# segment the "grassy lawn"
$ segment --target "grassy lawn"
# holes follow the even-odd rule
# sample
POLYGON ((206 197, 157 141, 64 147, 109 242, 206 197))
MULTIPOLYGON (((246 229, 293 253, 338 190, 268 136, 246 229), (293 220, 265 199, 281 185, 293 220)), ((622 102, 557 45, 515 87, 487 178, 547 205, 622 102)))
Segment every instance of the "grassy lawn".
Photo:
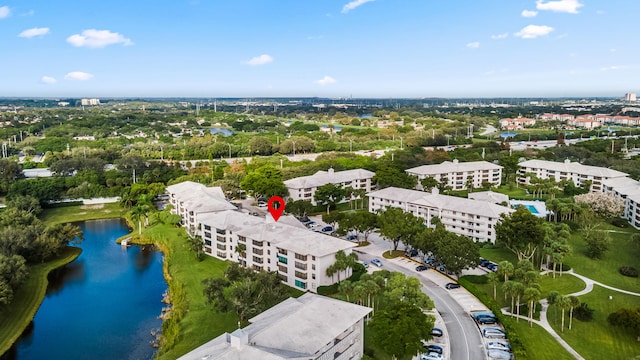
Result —
MULTIPOLYGON (((518 333, 518 337, 527 350, 527 354, 524 359, 546 360, 572 360, 575 358, 567 351, 545 330, 541 327, 535 324, 531 328, 526 321, 519 321, 521 322, 514 323, 518 333)), ((523 359, 521 356, 517 356, 516 359, 523 359)))
POLYGON ((156 242, 163 251, 165 257, 164 262, 165 278, 169 278, 173 285, 183 289, 185 293, 186 300, 184 317, 177 323, 179 334, 175 344, 172 348, 159 352, 157 359, 175 359, 202 344, 225 332, 231 332, 237 328, 237 316, 233 313, 219 313, 206 303, 203 293, 202 280, 211 277, 221 277, 228 266, 226 262, 207 256, 203 256, 203 260, 198 262, 186 243, 183 229, 177 229, 169 225, 158 224, 143 230, 143 237, 150 242, 156 242))
POLYGON ((611 244, 608 251, 605 254, 602 259, 594 260, 585 255, 586 250, 586 246, 581 233, 574 233, 570 239, 570 243, 573 249, 573 254, 567 257, 566 262, 569 265, 578 273, 610 286, 631 291, 640 292, 640 278, 634 278, 622 276, 617 270, 622 266, 632 266, 640 270, 640 246, 632 242, 631 235, 639 232, 633 230, 615 228, 621 231, 631 231, 628 233, 610 233, 611 239, 611 244))
POLYGON ((544 298, 552 291, 556 291, 564 295, 574 293, 585 289, 586 285, 582 280, 571 275, 564 275, 560 276, 557 272, 555 280, 551 274, 542 276, 539 283, 541 288, 541 293, 544 298))
POLYGON ((510 199, 530 200, 534 199, 532 195, 527 195, 524 187, 518 187, 511 185, 503 185, 496 188, 492 188, 492 191, 508 195, 510 199))
POLYGON ((58 257, 48 262, 31 266, 29 268, 29 275, 25 283, 20 286, 18 290, 14 293, 14 298, 11 304, 3 308, 0 312, 0 354, 5 353, 19 337, 32 320, 44 298, 48 284, 48 280, 47 276, 49 272, 72 261, 80 255, 81 249, 73 247, 69 247, 62 252, 58 257))
POLYGON ((42 220, 47 223, 62 223, 98 219, 117 218, 122 217, 126 211, 117 203, 111 203, 107 204, 100 204, 62 207, 49 209, 45 209, 39 217, 42 220))
POLYGON ((513 265, 517 264, 518 260, 517 256, 509 250, 501 247, 489 248, 485 248, 483 247, 479 249, 480 255, 482 258, 498 263, 505 260, 510 261, 513 265))
POLYGON ((631 308, 640 307, 640 297, 627 295, 596 286, 592 292, 580 297, 581 302, 586 302, 594 311, 592 322, 582 322, 574 319, 572 330, 567 330, 568 314, 565 314, 565 331, 561 334, 561 311, 554 306, 550 307, 548 316, 550 322, 556 331, 577 351, 586 359, 632 359, 640 355, 640 346, 637 340, 638 335, 625 329, 611 326, 606 319, 610 313, 622 307, 631 308), (613 299, 609 300, 610 295, 613 299))

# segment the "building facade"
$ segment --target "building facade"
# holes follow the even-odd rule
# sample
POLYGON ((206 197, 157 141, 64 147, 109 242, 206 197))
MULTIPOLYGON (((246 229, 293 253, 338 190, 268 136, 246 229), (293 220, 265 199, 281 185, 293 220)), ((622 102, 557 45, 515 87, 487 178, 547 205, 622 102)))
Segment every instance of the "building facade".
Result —
POLYGON ((205 359, 228 360, 280 360, 285 359, 308 360, 357 360, 362 358, 364 345, 364 318, 371 312, 370 308, 310 293, 307 293, 296 299, 290 298, 249 320, 250 325, 230 333, 225 333, 179 358, 181 360, 198 360, 205 359))
POLYGON ((624 218, 636 229, 640 229, 640 182, 627 177, 619 178, 605 180, 603 183, 603 192, 613 195, 615 197, 624 201, 624 212, 622 216, 624 218))
POLYGON ((318 187, 329 184, 333 184, 344 188, 363 189, 367 192, 372 191, 372 179, 376 173, 363 169, 356 169, 336 172, 331 168, 326 171, 319 171, 312 175, 295 178, 284 181, 285 186, 287 187, 289 196, 293 201, 300 200, 310 201, 313 205, 317 205, 314 196, 318 187))
POLYGON ((626 177, 628 174, 618 171, 602 167, 583 165, 577 162, 572 162, 568 159, 563 162, 558 162, 542 160, 531 160, 523 161, 518 164, 519 168, 518 173, 518 182, 523 185, 530 185, 530 177, 526 174, 532 174, 541 179, 553 179, 557 182, 564 180, 569 180, 573 181, 574 185, 580 187, 586 181, 591 181, 590 192, 603 192, 603 181, 611 179, 626 177))
POLYGON ((348 256, 357 245, 349 241, 309 230, 293 217, 282 217, 276 223, 271 216, 259 217, 236 211, 223 211, 198 215, 199 227, 198 235, 203 239, 205 253, 218 259, 236 262, 257 271, 276 271, 283 282, 299 290, 316 292, 319 286, 331 285, 352 275, 350 268, 331 277, 326 274, 327 268, 335 262, 335 254, 341 250, 348 256))
POLYGON ((198 222, 197 217, 202 214, 227 210, 236 210, 235 206, 227 201, 221 188, 219 187, 206 187, 205 185, 190 181, 167 186, 166 191, 169 197, 169 202, 173 207, 170 212, 181 216, 182 220, 182 225, 186 228, 188 233, 193 234, 197 231, 197 226, 198 222))
POLYGON ((433 193, 390 187, 367 194, 369 198, 369 212, 383 211, 389 207, 395 207, 410 213, 419 218, 424 219, 425 225, 431 227, 433 217, 438 217, 447 230, 457 234, 469 237, 475 241, 488 242, 494 243, 496 238, 495 231, 495 226, 502 214, 514 212, 514 210, 507 207, 488 202, 438 194, 436 188, 433 193))
POLYGON ((500 186, 503 167, 486 161, 464 162, 459 162, 456 158, 452 162, 446 161, 440 164, 430 165, 425 165, 405 170, 409 175, 418 177, 418 184, 423 178, 432 177, 442 184, 449 187, 453 190, 466 190, 470 184, 475 188, 481 188, 483 184, 488 183, 492 186, 500 186))

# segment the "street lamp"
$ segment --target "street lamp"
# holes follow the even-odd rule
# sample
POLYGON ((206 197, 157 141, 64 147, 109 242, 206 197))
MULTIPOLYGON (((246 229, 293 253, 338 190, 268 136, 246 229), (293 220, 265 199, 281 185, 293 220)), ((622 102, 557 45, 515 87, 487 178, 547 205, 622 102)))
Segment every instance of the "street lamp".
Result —
POLYGON ((231 158, 231 144, 228 144, 229 148, 229 158, 231 158))
POLYGON ((293 148, 293 156, 295 156, 295 145, 296 145, 295 141, 292 140, 293 148))

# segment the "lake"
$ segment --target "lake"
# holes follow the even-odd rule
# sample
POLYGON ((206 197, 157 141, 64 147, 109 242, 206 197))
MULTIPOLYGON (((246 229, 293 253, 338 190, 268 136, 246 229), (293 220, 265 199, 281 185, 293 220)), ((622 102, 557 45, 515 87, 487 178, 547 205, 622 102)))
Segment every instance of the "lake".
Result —
POLYGON ((151 246, 141 247, 136 246, 124 247, 115 243, 116 239, 130 232, 125 222, 119 219, 89 221, 78 223, 84 234, 85 240, 80 246, 84 251, 75 261, 51 273, 49 277, 50 282, 46 296, 32 323, 23 336, 5 358, 18 360, 41 359, 152 359, 156 352, 149 342, 154 339, 150 332, 161 328, 162 323, 158 317, 165 305, 161 301, 167 286, 162 275, 162 253, 151 246))

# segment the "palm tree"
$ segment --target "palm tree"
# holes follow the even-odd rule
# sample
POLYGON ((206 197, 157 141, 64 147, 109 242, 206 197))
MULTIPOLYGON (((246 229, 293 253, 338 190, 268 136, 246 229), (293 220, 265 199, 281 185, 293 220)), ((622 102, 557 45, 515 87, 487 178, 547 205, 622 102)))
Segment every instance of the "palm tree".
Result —
POLYGON ((246 256, 246 245, 242 243, 239 243, 236 247, 235 252, 238 254, 239 258, 245 258, 246 256))
POLYGON ((347 302, 350 302, 350 295, 353 294, 354 288, 354 284, 350 281, 346 280, 339 283, 338 288, 338 289, 340 293, 345 295, 347 302))
MULTIPOLYGON (((498 275, 504 276, 504 281, 505 283, 509 281, 509 276, 513 276, 515 270, 514 265, 510 262, 505 260, 505 261, 500 262, 498 266, 498 275)), ((505 301, 507 297, 507 296, 506 292, 505 295, 505 301)))
MULTIPOLYGON (((356 198, 356 199, 362 200, 361 201, 361 207, 363 207, 364 199, 366 195, 366 189, 358 188, 360 189, 354 189, 353 194, 356 198)), ((358 208, 357 204, 357 200, 356 201, 356 208, 358 208)))
POLYGON ((570 312, 569 330, 573 329, 572 328, 572 317, 574 308, 578 307, 580 305, 580 301, 577 297, 573 296, 569 296, 568 299, 569 300, 570 312))
MULTIPOLYGON (((524 293, 525 287, 523 283, 519 282, 514 282, 513 289, 514 294, 515 292, 516 298, 516 305, 517 313, 516 313, 519 317, 520 313, 520 300, 522 296, 524 293)), ((519 318, 517 316, 517 322, 519 318)))
POLYGON ((147 211, 144 207, 144 206, 137 205, 133 207, 132 207, 130 211, 131 216, 132 220, 138 222, 139 235, 141 235, 142 229, 142 218, 146 217, 147 211))
POLYGON ((562 332, 564 332, 564 328, 565 310, 570 307, 571 303, 571 300, 567 297, 563 295, 561 295, 557 298, 556 303, 562 310, 561 331, 562 332))
POLYGON ((505 295, 505 300, 508 294, 509 295, 511 296, 511 301, 510 312, 513 318, 514 311, 513 313, 515 294, 515 283, 517 282, 513 281, 509 280, 509 281, 504 282, 502 286, 502 291, 503 291, 505 295))
POLYGON ((341 281, 340 276, 341 272, 346 271, 347 269, 355 267, 357 260, 357 254, 353 252, 348 255, 345 254, 344 251, 341 250, 336 253, 335 257, 336 261, 332 265, 327 268, 326 272, 327 276, 333 277, 333 273, 338 275, 338 284, 341 281))
MULTIPOLYGON (((560 293, 556 291, 551 291, 547 296, 547 301, 549 306, 558 304, 557 303, 557 301, 560 296, 560 293)), ((554 310, 554 321, 557 321, 557 310, 558 309, 554 310)))
POLYGON ((535 311, 535 304, 539 300, 540 296, 540 292, 537 288, 533 287, 532 287, 525 289, 524 294, 525 298, 529 301, 529 317, 530 327, 532 327, 533 321, 533 315, 535 311))
POLYGON ((494 300, 496 300, 497 292, 496 293, 497 284, 499 281, 500 280, 498 275, 494 272, 490 272, 487 276, 487 279, 489 283, 493 286, 493 296, 494 300))

